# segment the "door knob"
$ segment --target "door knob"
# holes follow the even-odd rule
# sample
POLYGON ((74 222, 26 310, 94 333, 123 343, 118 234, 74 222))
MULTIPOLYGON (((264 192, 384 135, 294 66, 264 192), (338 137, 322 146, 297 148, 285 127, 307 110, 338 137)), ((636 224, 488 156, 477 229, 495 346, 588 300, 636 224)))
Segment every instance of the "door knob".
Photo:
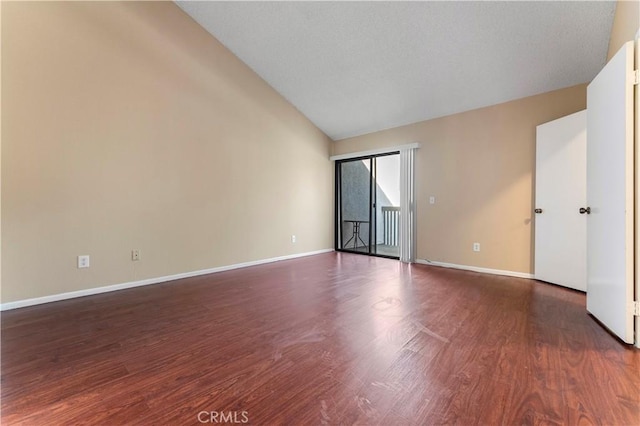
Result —
POLYGON ((537 214, 541 214, 543 211, 542 209, 538 208, 537 208, 533 211, 537 214))
POLYGON ((590 207, 586 207, 588 208, 580 208, 579 211, 580 214, 590 214, 591 212, 591 211, 590 207))

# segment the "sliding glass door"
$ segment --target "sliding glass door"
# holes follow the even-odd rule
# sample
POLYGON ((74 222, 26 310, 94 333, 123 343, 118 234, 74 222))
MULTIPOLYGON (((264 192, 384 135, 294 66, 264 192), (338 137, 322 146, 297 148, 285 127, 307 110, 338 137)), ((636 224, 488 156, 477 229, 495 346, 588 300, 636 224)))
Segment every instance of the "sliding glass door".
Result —
POLYGON ((337 224, 339 239, 337 248, 349 251, 369 253, 371 248, 372 236, 370 224, 372 217, 371 205, 372 201, 371 158, 348 160, 337 162, 337 172, 339 176, 337 192, 340 200, 338 212, 339 220, 337 224))
POLYGON ((400 163, 398 153, 364 157, 336 162, 336 250, 397 258, 399 254, 399 232, 400 200, 400 163))
POLYGON ((374 253, 378 255, 397 257, 399 256, 399 231, 400 209, 400 163, 399 154, 375 157, 374 160, 375 165, 374 169, 375 173, 374 178, 375 188, 376 194, 375 211, 375 227, 376 243, 374 247, 374 253))

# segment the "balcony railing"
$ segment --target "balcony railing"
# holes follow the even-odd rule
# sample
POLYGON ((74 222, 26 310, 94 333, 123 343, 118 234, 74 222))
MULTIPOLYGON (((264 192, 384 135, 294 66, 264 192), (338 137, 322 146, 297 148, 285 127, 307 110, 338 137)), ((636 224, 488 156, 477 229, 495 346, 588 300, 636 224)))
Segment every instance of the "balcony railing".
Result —
POLYGON ((388 206, 382 206, 381 209, 382 213, 383 225, 383 244, 390 246, 398 246, 398 241, 399 219, 400 207, 388 206))

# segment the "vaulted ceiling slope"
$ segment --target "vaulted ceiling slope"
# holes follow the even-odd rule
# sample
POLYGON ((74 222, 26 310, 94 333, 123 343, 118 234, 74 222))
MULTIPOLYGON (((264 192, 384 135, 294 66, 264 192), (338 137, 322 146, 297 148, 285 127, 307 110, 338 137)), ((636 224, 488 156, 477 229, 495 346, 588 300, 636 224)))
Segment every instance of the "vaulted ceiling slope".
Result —
POLYGON ((178 1, 180 7, 250 67, 329 136, 335 140, 491 105, 590 81, 604 65, 616 2, 244 2, 200 2, 178 1))

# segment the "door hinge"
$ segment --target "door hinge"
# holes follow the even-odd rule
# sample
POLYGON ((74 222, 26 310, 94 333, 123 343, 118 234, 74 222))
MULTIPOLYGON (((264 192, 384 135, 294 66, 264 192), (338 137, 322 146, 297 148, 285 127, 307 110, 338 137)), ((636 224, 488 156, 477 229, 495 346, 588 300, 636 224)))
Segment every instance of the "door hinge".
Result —
POLYGON ((633 304, 633 315, 636 316, 640 316, 640 301, 634 301, 633 304))
POLYGON ((637 85, 640 84, 640 70, 634 70, 633 81, 633 85, 637 85))

